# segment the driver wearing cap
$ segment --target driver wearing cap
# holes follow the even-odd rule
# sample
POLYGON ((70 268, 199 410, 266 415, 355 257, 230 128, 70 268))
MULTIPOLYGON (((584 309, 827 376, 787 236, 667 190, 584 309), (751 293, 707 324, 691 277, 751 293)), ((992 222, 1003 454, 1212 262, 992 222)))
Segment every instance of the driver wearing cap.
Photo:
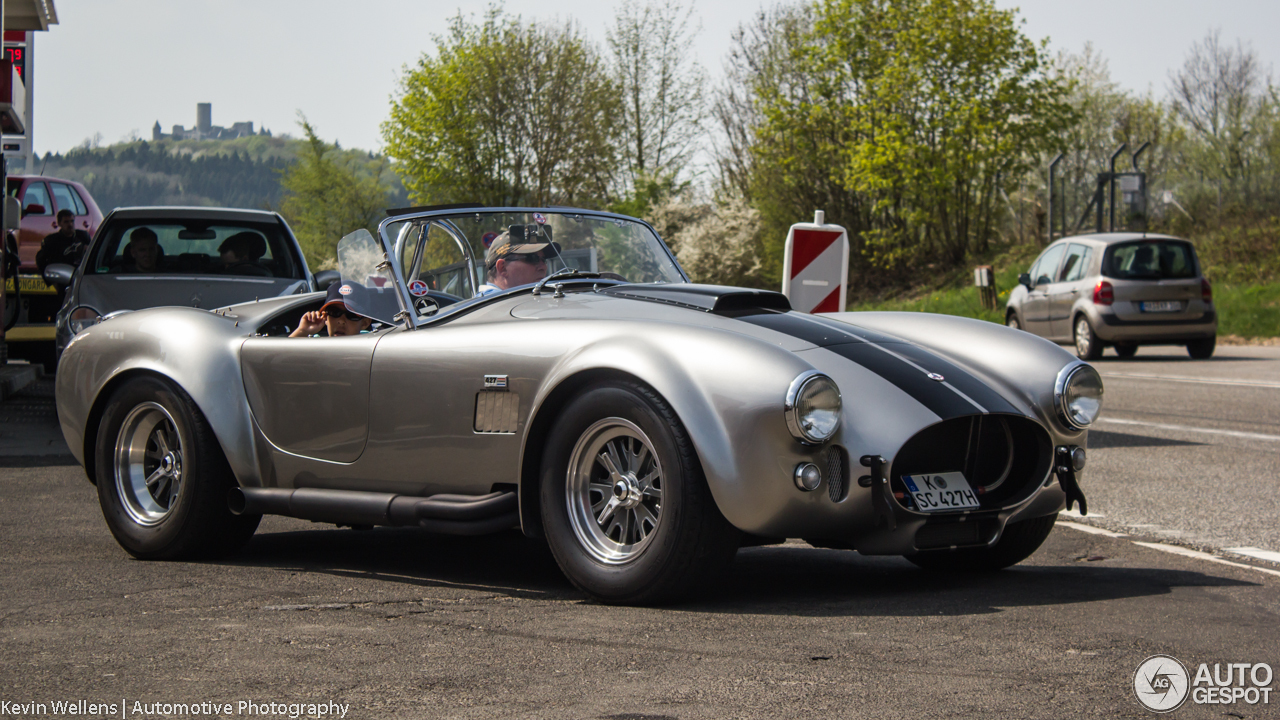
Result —
POLYGON ((486 254, 485 260, 488 282, 477 289, 477 296, 536 282, 546 277, 548 273, 547 262, 548 256, 553 256, 558 247, 553 242, 529 242, 524 233, 525 226, 514 225, 494 239, 486 254))
POLYGON ((350 285, 344 282, 335 282, 329 286, 325 304, 317 311, 307 312, 302 316, 299 327, 291 333, 289 337, 308 337, 317 333, 322 329, 327 329, 329 337, 356 335, 368 329, 372 323, 371 319, 353 312, 346 303, 342 289, 346 288, 350 292, 350 285))

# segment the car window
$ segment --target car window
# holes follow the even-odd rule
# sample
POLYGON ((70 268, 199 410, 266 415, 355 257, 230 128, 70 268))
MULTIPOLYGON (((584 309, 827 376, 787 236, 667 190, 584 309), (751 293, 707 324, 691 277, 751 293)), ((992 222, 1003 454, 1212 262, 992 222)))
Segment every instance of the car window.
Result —
POLYGON ((27 185, 24 197, 22 201, 24 209, 33 204, 44 206, 44 212, 37 214, 48 215, 54 213, 47 191, 43 182, 33 182, 27 185))
POLYGON ((1052 278, 1055 277, 1057 268, 1066 248, 1066 245, 1057 245, 1048 249, 1034 265, 1031 274, 1034 286, 1053 282, 1052 278))
POLYGON ((72 188, 72 195, 77 207, 77 214, 88 216, 89 212, 87 204, 84 200, 79 191, 72 188))
POLYGON ((1116 279, 1178 279, 1193 278, 1198 275, 1194 251, 1190 244, 1182 241, 1150 240, 1111 246, 1104 257, 1103 274, 1116 279))
POLYGON ((65 209, 70 211, 77 215, 83 215, 87 213, 81 211, 76 202, 75 194, 67 184, 53 182, 48 184, 55 201, 56 210, 60 211, 65 209))
POLYGON ((1086 246, 1078 244, 1071 244, 1068 248, 1066 257, 1058 274, 1057 282, 1066 282, 1079 280, 1083 277, 1089 264, 1090 254, 1090 249, 1086 246))
POLYGON ((289 248, 289 241, 277 223, 210 224, 207 220, 147 222, 143 220, 119 220, 98 234, 100 239, 91 252, 91 261, 86 264, 85 274, 152 272, 169 274, 224 275, 293 278, 303 278, 302 270, 289 248), (143 228, 155 234, 159 250, 156 268, 148 271, 137 268, 131 248, 134 233, 143 228), (230 247, 240 248, 239 254, 223 255, 230 247))

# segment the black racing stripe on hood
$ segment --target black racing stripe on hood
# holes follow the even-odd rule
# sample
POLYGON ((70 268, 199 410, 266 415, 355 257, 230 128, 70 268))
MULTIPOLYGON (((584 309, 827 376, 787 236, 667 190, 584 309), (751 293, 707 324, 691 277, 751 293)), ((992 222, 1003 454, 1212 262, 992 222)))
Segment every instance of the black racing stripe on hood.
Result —
POLYGON ((979 412, 1020 414, 1010 403, 983 382, 965 370, 934 353, 896 338, 824 318, 792 313, 765 313, 741 316, 739 320, 798 338, 825 348, 874 372, 944 419, 972 415, 979 412), (943 382, 930 379, 928 373, 943 375, 943 382))
POLYGON ((903 356, 929 372, 936 373, 944 377, 944 381, 928 380, 935 385, 949 385, 979 405, 989 413, 1004 413, 1021 414, 1016 408, 987 384, 964 369, 937 354, 915 345, 907 343, 900 343, 887 346, 889 350, 903 356))
POLYGON ((958 417, 971 416, 980 412, 979 408, 939 382, 929 379, 926 374, 879 348, 867 343, 849 343, 825 348, 877 374, 944 420, 958 417))
POLYGON ((795 312, 758 311, 750 313, 737 313, 726 315, 744 322, 797 338, 821 347, 852 342, 890 342, 899 343, 903 341, 874 332, 795 312))

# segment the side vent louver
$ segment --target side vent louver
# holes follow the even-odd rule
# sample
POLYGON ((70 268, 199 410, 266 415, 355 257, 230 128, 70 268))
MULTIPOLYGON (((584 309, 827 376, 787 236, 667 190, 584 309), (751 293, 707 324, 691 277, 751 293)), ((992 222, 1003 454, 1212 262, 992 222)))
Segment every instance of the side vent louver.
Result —
POLYGON ((475 410, 474 431, 478 433, 501 434, 511 434, 516 432, 518 423, 519 398, 516 393, 506 392, 483 392, 477 392, 475 410))

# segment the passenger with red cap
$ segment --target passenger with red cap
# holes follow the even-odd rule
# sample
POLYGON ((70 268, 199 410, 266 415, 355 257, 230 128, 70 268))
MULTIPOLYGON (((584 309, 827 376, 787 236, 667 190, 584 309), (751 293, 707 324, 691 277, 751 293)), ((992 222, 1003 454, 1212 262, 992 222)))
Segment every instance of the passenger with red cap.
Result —
POLYGON ((335 282, 329 286, 326 300, 320 310, 308 312, 302 316, 299 327, 291 333, 289 337, 309 337, 319 333, 321 329, 327 329, 329 337, 356 335, 368 329, 372 323, 371 319, 352 311, 346 303, 343 288, 347 290, 348 295, 351 291, 351 285, 345 282, 335 282))

